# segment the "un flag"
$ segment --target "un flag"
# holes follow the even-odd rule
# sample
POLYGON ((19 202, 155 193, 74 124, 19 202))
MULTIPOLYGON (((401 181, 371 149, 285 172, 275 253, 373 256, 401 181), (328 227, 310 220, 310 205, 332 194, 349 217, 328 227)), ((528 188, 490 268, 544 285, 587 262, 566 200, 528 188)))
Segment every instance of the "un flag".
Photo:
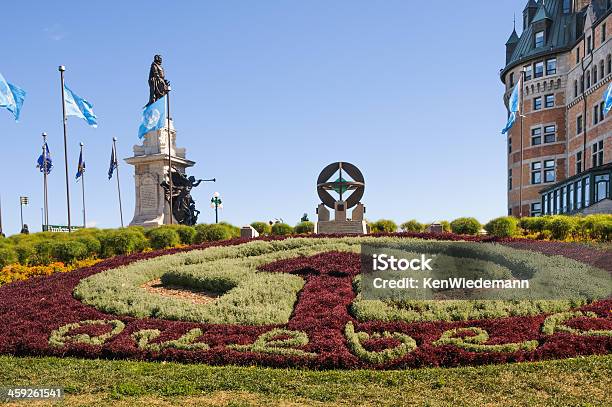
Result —
POLYGON ((166 121, 166 100, 167 96, 164 96, 148 106, 143 110, 142 122, 139 128, 138 137, 142 139, 146 133, 163 128, 166 121))

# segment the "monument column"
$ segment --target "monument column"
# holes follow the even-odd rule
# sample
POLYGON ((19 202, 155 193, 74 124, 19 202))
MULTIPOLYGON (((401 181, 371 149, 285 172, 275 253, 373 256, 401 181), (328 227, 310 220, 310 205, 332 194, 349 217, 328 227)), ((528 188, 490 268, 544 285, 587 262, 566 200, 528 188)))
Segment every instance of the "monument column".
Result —
MULTIPOLYGON (((135 167, 135 211, 133 220, 130 222, 130 226, 156 227, 165 224, 170 224, 171 211, 168 203, 165 198, 165 192, 160 184, 168 179, 168 148, 172 157, 173 170, 184 174, 187 168, 194 166, 195 162, 185 159, 186 149, 176 147, 176 133, 172 119, 170 122, 170 133, 171 145, 168 147, 168 127, 146 133, 142 145, 134 145, 134 156, 124 160, 135 167)), ((179 223, 174 219, 172 223, 179 223)))

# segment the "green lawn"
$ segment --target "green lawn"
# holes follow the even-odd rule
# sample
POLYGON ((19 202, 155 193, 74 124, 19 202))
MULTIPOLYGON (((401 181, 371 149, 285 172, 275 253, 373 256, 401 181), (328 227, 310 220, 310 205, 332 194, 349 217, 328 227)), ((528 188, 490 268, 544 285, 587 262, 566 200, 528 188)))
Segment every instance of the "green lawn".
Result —
POLYGON ((70 358, 44 358, 0 356, 0 386, 20 385, 64 387, 67 394, 62 405, 124 405, 147 404, 151 406, 172 404, 226 406, 273 405, 379 406, 421 405, 468 406, 518 405, 567 406, 596 406, 611 405, 610 392, 612 385, 612 355, 544 362, 455 368, 435 368, 401 371, 317 371, 252 367, 213 367, 205 365, 123 361, 89 360, 70 358))

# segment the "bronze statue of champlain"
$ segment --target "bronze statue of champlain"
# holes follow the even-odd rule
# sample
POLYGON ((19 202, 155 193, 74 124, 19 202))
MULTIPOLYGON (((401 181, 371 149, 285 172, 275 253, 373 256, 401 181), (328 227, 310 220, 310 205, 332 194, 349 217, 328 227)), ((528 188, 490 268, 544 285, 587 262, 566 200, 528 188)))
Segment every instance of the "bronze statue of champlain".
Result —
POLYGON ((162 55, 155 55, 154 60, 151 65, 148 82, 149 83, 150 93, 149 101, 147 105, 148 106, 167 94, 170 83, 165 77, 164 70, 162 66, 162 55))

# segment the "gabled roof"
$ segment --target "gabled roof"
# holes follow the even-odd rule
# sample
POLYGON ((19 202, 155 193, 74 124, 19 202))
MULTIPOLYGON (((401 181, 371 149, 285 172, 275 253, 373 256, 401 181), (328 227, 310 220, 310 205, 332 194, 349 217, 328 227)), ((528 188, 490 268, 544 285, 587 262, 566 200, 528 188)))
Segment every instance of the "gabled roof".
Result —
POLYGON ((532 22, 536 22, 541 21, 548 19, 548 20, 552 20, 544 4, 545 3, 541 3, 532 21, 532 22))

